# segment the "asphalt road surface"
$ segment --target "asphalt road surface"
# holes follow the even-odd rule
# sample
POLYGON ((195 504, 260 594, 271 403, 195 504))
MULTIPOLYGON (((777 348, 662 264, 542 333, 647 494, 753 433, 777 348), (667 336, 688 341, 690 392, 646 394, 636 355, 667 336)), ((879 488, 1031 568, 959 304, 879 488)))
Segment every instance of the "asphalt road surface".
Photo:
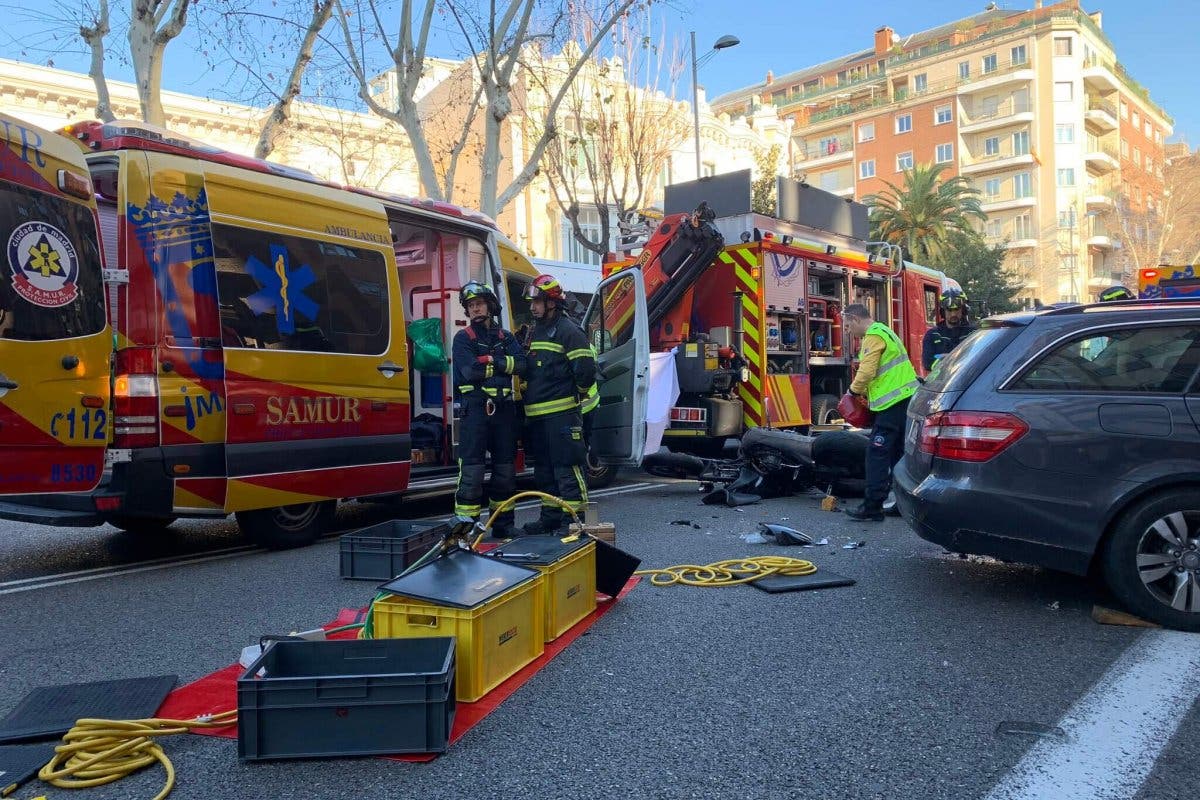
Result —
MULTIPOLYGON (((233 741, 194 736, 173 736, 164 743, 180 777, 172 798, 586 798, 1115 798, 1170 800, 1194 795, 1200 783, 1200 635, 1097 625, 1088 614, 1106 596, 1086 580, 980 559, 962 560, 916 538, 898 518, 873 526, 821 511, 814 496, 770 500, 738 510, 701 506, 694 483, 654 481, 642 475, 600 497, 601 518, 616 523, 619 544, 651 566, 707 562, 744 555, 791 554, 858 581, 853 587, 772 596, 750 588, 656 588, 644 582, 446 754, 430 764, 410 765, 375 758, 240 764, 233 741), (781 521, 830 543, 803 550, 742 542, 758 521, 781 521)), ((368 603, 371 584, 338 580, 335 537, 301 550, 271 553, 245 546, 232 523, 180 523, 162 540, 138 540, 109 529, 60 531, 0 522, 0 715, 35 685, 174 672, 187 682, 230 663, 262 634, 316 627, 343 609, 368 603)), ((16 792, 15 798, 151 798, 162 783, 162 770, 155 768, 83 795, 33 783, 16 792)), ((394 511, 350 504, 338 516, 343 530, 378 521, 394 511)), ((444 500, 406 506, 405 516, 445 515, 450 503, 444 500)))

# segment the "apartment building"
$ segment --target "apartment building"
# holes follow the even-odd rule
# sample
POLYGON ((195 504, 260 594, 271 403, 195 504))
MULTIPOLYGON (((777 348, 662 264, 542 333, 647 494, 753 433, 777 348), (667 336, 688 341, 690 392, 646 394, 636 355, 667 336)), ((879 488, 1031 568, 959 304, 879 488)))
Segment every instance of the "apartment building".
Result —
POLYGON ((1103 287, 1132 280, 1128 260, 1123 258, 1115 217, 1122 202, 1137 210, 1153 209, 1162 197, 1166 139, 1172 134, 1172 119, 1118 63, 1113 43, 1102 30, 1102 13, 1086 13, 1075 0, 1023 10, 1000 9, 993 3, 980 14, 913 35, 900 35, 888 26, 875 31, 873 48, 776 78, 769 72, 764 83, 720 96, 711 102, 717 113, 748 113, 760 103, 774 105, 782 116, 794 120, 789 158, 793 174, 818 187, 859 200, 903 180, 902 172, 915 164, 944 163, 946 176, 961 175, 980 191, 988 219, 980 229, 989 242, 1006 243, 1010 264, 1025 281, 1024 299, 1048 302, 1093 298, 1103 287))

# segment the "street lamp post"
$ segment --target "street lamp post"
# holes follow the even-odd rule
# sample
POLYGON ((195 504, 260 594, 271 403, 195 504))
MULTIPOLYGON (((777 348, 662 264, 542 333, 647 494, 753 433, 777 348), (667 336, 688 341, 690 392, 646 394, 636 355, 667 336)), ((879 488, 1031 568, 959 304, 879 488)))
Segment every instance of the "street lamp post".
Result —
POLYGON ((718 51, 739 45, 740 41, 737 37, 730 35, 723 35, 714 44, 711 50, 702 57, 697 57, 696 36, 695 31, 690 31, 690 38, 692 58, 692 80, 696 170, 697 180, 701 177, 700 127, 699 118, 698 87, 698 74, 699 66, 711 59, 718 51))

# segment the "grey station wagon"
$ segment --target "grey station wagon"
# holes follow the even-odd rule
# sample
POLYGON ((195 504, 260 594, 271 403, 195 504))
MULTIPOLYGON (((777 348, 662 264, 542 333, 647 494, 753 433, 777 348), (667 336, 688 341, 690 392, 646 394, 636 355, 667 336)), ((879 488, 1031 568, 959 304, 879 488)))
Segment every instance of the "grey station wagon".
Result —
POLYGON ((985 555, 1081 574, 1097 569, 1121 602, 1138 615, 1172 627, 1200 631, 1200 301, 1155 300, 1076 306, 990 318, 941 363, 910 402, 904 457, 895 472, 895 492, 900 512, 921 537, 956 552, 985 555))

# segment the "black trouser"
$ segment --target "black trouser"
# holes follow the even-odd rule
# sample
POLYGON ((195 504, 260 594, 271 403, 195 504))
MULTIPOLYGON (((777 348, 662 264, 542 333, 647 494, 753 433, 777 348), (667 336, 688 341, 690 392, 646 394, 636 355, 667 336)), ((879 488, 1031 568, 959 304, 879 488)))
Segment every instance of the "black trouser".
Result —
POLYGON ((893 468, 903 455, 904 447, 904 436, 909 400, 907 398, 892 406, 876 413, 866 456, 866 468, 865 507, 870 510, 880 510, 891 489, 893 468))
MULTIPOLYGON (((587 500, 586 485, 582 469, 586 461, 586 447, 583 436, 582 421, 578 410, 541 416, 527 417, 525 442, 526 454, 534 460, 534 479, 538 491, 555 496, 569 503, 580 515, 587 500)), ((546 529, 560 527, 564 513, 560 507, 543 500, 539 520, 546 529)))
MULTIPOLYGON (((488 488, 489 508, 494 509, 502 502, 515 494, 515 460, 517 433, 517 417, 515 403, 510 399, 497 400, 492 404, 493 414, 488 414, 489 405, 486 398, 474 395, 460 399, 457 423, 459 427, 458 442, 459 477, 455 498, 455 514, 461 516, 476 518, 482 511, 487 454, 491 455, 491 477, 488 488)), ((493 533, 506 533, 513 529, 514 512, 510 510, 501 515, 493 527, 493 533)))

